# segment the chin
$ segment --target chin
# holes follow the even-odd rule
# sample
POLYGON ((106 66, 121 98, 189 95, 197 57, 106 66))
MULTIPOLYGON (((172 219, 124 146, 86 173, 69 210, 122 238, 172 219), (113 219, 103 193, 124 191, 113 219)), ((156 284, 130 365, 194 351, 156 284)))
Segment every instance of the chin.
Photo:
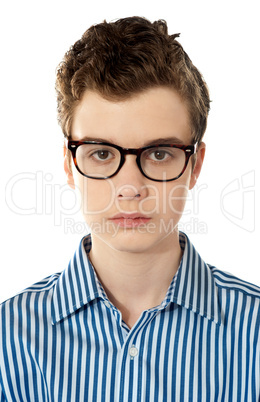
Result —
POLYGON ((132 230, 124 230, 119 231, 113 235, 105 236, 97 236, 101 240, 108 246, 115 250, 122 252, 137 253, 143 253, 153 251, 155 252, 157 246, 161 248, 161 247, 167 243, 171 245, 173 233, 164 234, 163 237, 161 233, 140 233, 140 231, 130 229, 132 230))

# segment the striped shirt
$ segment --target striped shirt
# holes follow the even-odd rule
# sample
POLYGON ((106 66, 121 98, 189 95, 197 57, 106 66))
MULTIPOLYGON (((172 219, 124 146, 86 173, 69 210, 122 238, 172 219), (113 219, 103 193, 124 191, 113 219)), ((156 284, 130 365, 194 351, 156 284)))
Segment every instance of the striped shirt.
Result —
POLYGON ((121 313, 111 304, 104 291, 87 256, 91 246, 91 239, 89 235, 83 238, 67 269, 38 283, 2 304, 0 310, 0 401, 16 402, 21 401, 75 401, 134 402, 149 401, 229 401, 260 401, 260 289, 206 264, 196 251, 186 235, 180 233, 180 243, 183 250, 183 256, 178 270, 161 305, 143 312, 134 326, 130 330, 122 320, 121 313))

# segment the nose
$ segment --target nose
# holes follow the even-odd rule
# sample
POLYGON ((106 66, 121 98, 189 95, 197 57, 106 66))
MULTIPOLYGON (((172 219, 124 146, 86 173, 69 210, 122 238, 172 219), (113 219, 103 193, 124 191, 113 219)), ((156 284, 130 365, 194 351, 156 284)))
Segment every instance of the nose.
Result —
POLYGON ((122 167, 116 176, 116 182, 117 188, 116 193, 118 200, 141 200, 147 196, 147 188, 145 184, 146 179, 145 178, 140 171, 138 166, 136 162, 136 155, 125 155, 125 161, 122 167))

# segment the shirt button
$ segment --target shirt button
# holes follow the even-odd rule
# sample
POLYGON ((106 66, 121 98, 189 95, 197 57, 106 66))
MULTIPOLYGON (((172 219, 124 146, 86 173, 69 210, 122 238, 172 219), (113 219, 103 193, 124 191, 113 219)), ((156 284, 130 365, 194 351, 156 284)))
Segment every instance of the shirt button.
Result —
POLYGON ((138 354, 138 349, 134 346, 136 345, 132 345, 130 349, 129 350, 129 354, 131 357, 132 360, 135 356, 139 355, 138 354))

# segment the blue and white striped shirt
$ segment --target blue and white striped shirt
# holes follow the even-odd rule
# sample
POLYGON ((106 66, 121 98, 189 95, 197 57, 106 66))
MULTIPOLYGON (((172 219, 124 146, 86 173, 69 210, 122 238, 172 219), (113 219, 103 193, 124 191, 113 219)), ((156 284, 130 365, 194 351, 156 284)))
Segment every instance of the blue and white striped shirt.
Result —
POLYGON ((106 402, 179 401, 260 401, 260 289, 206 264, 184 234, 180 234, 180 242, 184 252, 177 276, 175 276, 161 305, 143 312, 133 328, 129 329, 123 321, 120 313, 109 301, 87 257, 91 244, 90 235, 83 238, 67 269, 40 282, 2 304, 0 310, 0 401, 41 401, 102 401, 106 402))

